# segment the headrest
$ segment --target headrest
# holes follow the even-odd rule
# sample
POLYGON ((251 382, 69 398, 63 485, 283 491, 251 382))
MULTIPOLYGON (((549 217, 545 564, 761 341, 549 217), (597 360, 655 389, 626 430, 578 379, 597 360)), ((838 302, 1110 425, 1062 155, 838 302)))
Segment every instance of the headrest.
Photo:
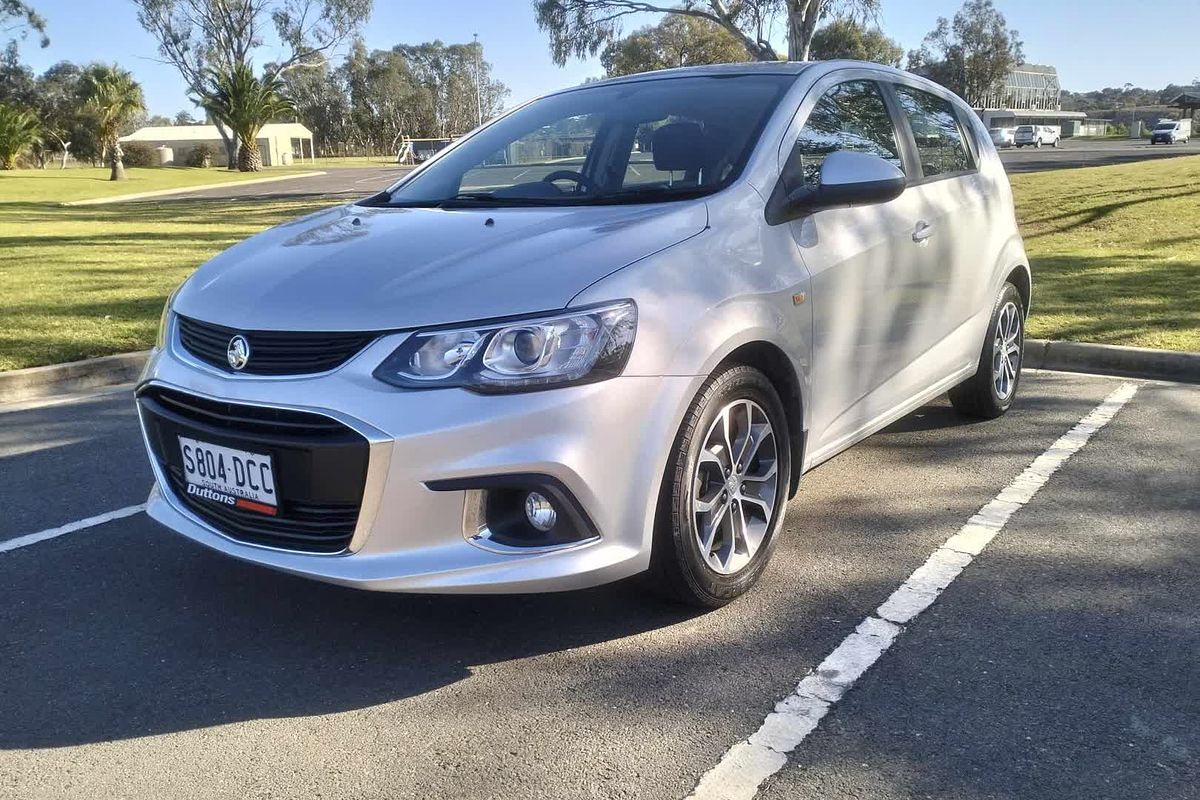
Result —
POLYGON ((706 163, 706 140, 703 130, 697 123, 688 123, 670 123, 662 126, 654 131, 651 143, 655 169, 665 171, 699 171, 706 163))

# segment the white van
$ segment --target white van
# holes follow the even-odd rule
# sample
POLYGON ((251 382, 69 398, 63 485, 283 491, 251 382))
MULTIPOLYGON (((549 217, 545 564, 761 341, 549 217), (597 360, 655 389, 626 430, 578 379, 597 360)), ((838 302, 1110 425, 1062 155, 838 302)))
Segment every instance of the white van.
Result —
POLYGON ((1015 146, 1019 148, 1028 145, 1040 148, 1044 143, 1058 148, 1061 137, 1061 130, 1059 126, 1037 125, 1021 125, 1016 128, 1014 139, 1015 146))
POLYGON ((1165 144, 1188 143, 1192 130, 1192 119, 1174 120, 1165 119, 1159 121, 1154 128, 1151 135, 1151 145, 1162 143, 1165 144))

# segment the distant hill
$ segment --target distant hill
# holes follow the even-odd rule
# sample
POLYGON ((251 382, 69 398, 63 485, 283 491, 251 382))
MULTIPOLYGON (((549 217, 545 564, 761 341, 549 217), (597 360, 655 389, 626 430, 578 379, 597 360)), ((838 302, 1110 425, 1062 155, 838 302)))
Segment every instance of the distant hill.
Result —
POLYGON ((1165 107, 1166 103, 1185 90, 1193 87, 1171 84, 1161 90, 1157 90, 1134 87, 1128 89, 1113 87, 1086 92, 1074 92, 1063 90, 1060 99, 1062 110, 1089 112, 1089 116, 1106 116, 1106 113, 1090 113, 1094 112, 1124 112, 1127 116, 1131 107, 1135 107, 1139 109, 1165 107))

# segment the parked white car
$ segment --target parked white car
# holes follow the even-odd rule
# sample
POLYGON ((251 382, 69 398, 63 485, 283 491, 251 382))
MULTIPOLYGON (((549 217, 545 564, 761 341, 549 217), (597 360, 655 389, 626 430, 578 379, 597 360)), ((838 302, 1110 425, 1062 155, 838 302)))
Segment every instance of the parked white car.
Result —
MULTIPOLYGON (((650 571, 652 585, 702 607, 725 604, 754 585, 786 529, 784 514, 803 473, 942 394, 964 415, 993 419, 1006 413, 1017 394, 1031 279, 1005 171, 978 115, 945 88, 905 72, 862 62, 725 64, 636 75, 571 88, 525 104, 453 143, 379 195, 279 225, 227 250, 203 266, 168 300, 159 340, 136 394, 155 480, 147 511, 155 521, 229 556, 303 576, 371 590, 474 593, 552 591, 591 586, 650 571), (562 159, 583 143, 586 158, 562 159)), ((939 503, 938 487, 912 487, 939 503)))
POLYGON ((1040 148, 1044 145, 1050 145, 1058 148, 1061 137, 1061 130, 1059 126, 1037 125, 1020 125, 1015 130, 1014 143, 1016 147, 1031 146, 1040 148))
POLYGON ((1015 143, 1015 128, 990 128, 989 133, 993 143, 997 147, 1003 148, 1012 147, 1015 143))

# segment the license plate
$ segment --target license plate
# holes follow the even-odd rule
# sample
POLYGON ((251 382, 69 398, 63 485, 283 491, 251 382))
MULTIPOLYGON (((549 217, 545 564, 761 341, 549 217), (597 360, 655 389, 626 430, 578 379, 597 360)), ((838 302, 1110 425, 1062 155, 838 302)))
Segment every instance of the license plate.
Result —
POLYGON ((193 497, 275 516, 278 504, 270 456, 230 448, 180 436, 179 440, 183 458, 183 466, 187 493, 193 497))

